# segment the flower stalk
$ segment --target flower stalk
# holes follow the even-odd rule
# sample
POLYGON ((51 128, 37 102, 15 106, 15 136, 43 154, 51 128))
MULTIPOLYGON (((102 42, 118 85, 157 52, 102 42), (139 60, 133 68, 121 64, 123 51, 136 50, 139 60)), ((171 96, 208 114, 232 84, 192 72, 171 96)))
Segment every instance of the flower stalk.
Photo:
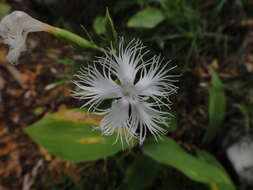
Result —
POLYGON ((9 45, 9 52, 6 57, 8 61, 14 64, 17 63, 19 57, 22 52, 26 50, 26 39, 29 33, 34 32, 39 32, 43 31, 55 36, 56 37, 69 43, 74 46, 87 49, 91 49, 104 52, 103 48, 98 47, 95 43, 89 41, 82 37, 78 35, 63 29, 49 25, 38 20, 33 18, 24 12, 20 11, 15 11, 10 14, 6 16, 1 20, 0 25, 0 36, 5 44, 9 45))
POLYGON ((91 42, 80 36, 67 30, 56 27, 46 24, 45 25, 45 32, 47 32, 52 35, 66 42, 67 42, 76 47, 90 49, 92 49, 103 52, 106 51, 102 48, 98 47, 95 43, 91 42))

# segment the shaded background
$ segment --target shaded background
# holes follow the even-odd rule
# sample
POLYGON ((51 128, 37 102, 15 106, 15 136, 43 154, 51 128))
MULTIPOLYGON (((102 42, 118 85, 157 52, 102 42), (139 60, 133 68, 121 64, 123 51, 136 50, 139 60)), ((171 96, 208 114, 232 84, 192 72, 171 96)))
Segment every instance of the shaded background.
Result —
MULTIPOLYGON (((211 70, 216 70, 226 87, 227 110, 225 120, 217 137, 212 143, 202 147, 214 154, 228 171, 237 186, 243 189, 239 179, 225 155, 226 146, 244 134, 247 126, 252 128, 253 96, 253 57, 252 53, 253 31, 253 2, 244 0, 205 0, 174 0, 162 0, 158 1, 150 0, 127 0, 109 1, 95 0, 91 1, 81 0, 25 0, 7 1, 0 0, 0 17, 12 10, 22 10, 39 19, 50 24, 71 30, 86 38, 91 39, 100 44, 107 44, 101 19, 105 14, 105 8, 108 7, 119 35, 130 39, 134 37, 141 38, 153 53, 162 54, 166 60, 172 60, 173 65, 178 65, 177 73, 181 73, 180 81, 177 85, 181 88, 177 95, 173 97, 175 114, 177 118, 177 128, 169 134, 173 138, 186 149, 190 151, 195 147, 199 147, 201 139, 208 124, 208 89, 210 85, 211 70), (134 15, 147 8, 161 9, 167 18, 157 22, 160 18, 155 13, 151 12, 156 19, 153 25, 144 25, 151 22, 149 14, 133 25, 130 21, 134 15), (245 111, 241 111, 234 105, 241 105, 245 111), (82 29, 81 24, 85 27, 86 31, 82 29)), ((82 64, 92 59, 96 54, 92 52, 81 52, 45 33, 31 34, 28 40, 28 50, 20 59, 20 64, 16 66, 10 65, 5 59, 7 47, 0 43, 0 91, 1 95, 0 110, 0 190, 39 189, 99 189, 163 189, 205 189, 202 185, 191 181, 174 169, 163 166, 146 171, 140 165, 140 171, 152 174, 143 186, 133 181, 130 185, 126 178, 126 172, 129 167, 139 155, 139 146, 133 149, 99 161, 81 164, 73 164, 62 161, 52 156, 42 148, 37 146, 31 139, 22 132, 21 128, 29 125, 55 111, 79 107, 82 103, 72 98, 70 94, 72 76, 82 64)))

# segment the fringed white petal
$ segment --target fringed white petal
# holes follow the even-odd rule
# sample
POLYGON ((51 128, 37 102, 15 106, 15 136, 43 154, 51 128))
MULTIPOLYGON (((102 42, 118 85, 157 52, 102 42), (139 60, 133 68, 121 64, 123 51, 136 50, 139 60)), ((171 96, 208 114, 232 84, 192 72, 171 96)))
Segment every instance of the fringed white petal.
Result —
POLYGON ((161 97, 172 94, 176 92, 177 88, 173 83, 177 81, 176 80, 172 79, 176 77, 174 75, 170 75, 167 73, 176 67, 169 68, 169 67, 168 63, 164 63, 161 61, 159 56, 156 56, 151 60, 150 67, 142 67, 141 70, 141 74, 140 78, 136 84, 135 87, 137 94, 147 96, 157 96, 161 97))
POLYGON ((15 64, 20 56, 21 52, 26 50, 26 44, 25 46, 27 36, 29 32, 35 32, 44 31, 45 29, 45 24, 33 18, 27 14, 21 11, 15 11, 10 14, 6 16, 1 20, 0 25, 0 35, 3 39, 5 44, 9 45, 10 50, 6 58, 10 63, 15 64))
POLYGON ((116 98, 121 97, 121 87, 114 82, 111 78, 110 74, 107 73, 110 73, 106 70, 105 69, 103 73, 100 73, 98 69, 94 66, 95 67, 90 66, 84 67, 82 68, 76 76, 78 80, 73 81, 81 90, 82 91, 74 92, 74 96, 80 99, 85 99, 89 100, 82 106, 89 106, 89 109, 96 111, 98 107, 103 100, 116 98))
POLYGON ((162 111, 155 109, 154 105, 151 103, 146 102, 142 101, 131 101, 131 109, 130 124, 133 131, 139 135, 139 143, 142 144, 146 138, 147 132, 150 132, 156 139, 162 135, 166 135, 167 131, 161 127, 161 125, 166 126, 168 125, 167 118, 164 116, 166 113, 162 111))
POLYGON ((119 138, 120 140, 123 145, 123 135, 125 139, 128 144, 131 138, 135 136, 135 135, 131 129, 131 126, 129 126, 129 102, 123 98, 112 103, 112 105, 110 109, 106 112, 106 116, 101 120, 100 124, 100 128, 102 132, 103 135, 111 135, 116 131, 118 135, 115 141, 116 142, 117 142, 119 138))
POLYGON ((119 47, 118 53, 112 51, 110 54, 106 54, 106 58, 101 58, 97 61, 103 64, 105 64, 110 68, 111 68, 113 72, 124 86, 129 87, 127 86, 133 85, 134 82, 139 69, 139 65, 143 62, 143 56, 148 52, 143 52, 144 47, 141 41, 133 39, 125 48, 124 45, 124 41, 122 37, 119 47))

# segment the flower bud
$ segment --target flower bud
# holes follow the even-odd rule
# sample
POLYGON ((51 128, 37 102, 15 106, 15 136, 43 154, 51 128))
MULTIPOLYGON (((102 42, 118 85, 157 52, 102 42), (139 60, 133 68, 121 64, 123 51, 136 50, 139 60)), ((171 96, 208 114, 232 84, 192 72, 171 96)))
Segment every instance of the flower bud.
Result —
POLYGON ((10 14, 6 16, 1 20, 0 25, 0 36, 2 37, 5 44, 9 45, 9 52, 6 58, 9 62, 13 64, 17 63, 17 61, 21 53, 21 52, 26 50, 26 40, 27 36, 30 32, 34 32, 45 31, 48 25, 33 18, 27 14, 21 11, 15 11, 10 14))

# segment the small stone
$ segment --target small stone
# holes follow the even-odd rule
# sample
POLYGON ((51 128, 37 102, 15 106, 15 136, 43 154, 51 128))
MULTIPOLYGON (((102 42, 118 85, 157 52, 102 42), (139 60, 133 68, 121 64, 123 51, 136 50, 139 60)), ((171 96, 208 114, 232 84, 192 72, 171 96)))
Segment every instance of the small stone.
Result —
POLYGON ((226 151, 227 155, 233 166, 239 177, 244 181, 250 185, 253 185, 253 145, 252 136, 246 135, 238 141, 230 146, 226 151))

